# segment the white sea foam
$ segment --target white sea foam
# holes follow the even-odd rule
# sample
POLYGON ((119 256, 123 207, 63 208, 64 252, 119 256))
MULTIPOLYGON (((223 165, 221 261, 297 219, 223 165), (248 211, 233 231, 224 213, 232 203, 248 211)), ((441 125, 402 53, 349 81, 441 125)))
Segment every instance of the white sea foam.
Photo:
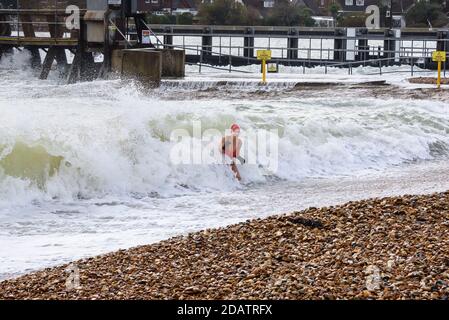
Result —
MULTIPOLYGON (((54 198, 98 197, 107 194, 154 193, 171 194, 181 190, 231 190, 235 185, 233 179, 225 174, 226 168, 211 165, 177 166, 170 163, 170 151, 174 144, 170 139, 171 131, 182 128, 192 132, 192 121, 201 121, 204 130, 214 128, 224 131, 233 122, 239 122, 244 130, 275 129, 280 132, 279 159, 279 170, 273 174, 278 178, 297 181, 307 177, 345 175, 367 170, 377 170, 421 160, 430 160, 447 155, 449 140, 446 131, 449 127, 448 105, 442 102, 429 101, 383 100, 370 98, 335 100, 331 97, 313 98, 290 98, 282 100, 244 101, 201 100, 191 101, 162 100, 154 96, 143 96, 132 87, 120 88, 117 82, 101 82, 71 86, 59 86, 32 89, 17 99, 2 102, 2 116, 0 120, 0 185, 2 202, 21 201, 20 193, 27 200, 39 193, 43 199, 54 198), (29 158, 31 163, 4 164, 15 157, 29 158), (34 161, 40 163, 41 167, 30 164, 34 161), (52 168, 52 161, 57 163, 58 168, 52 168)), ((266 179, 257 169, 243 166, 242 170, 247 182, 260 182, 266 179)))

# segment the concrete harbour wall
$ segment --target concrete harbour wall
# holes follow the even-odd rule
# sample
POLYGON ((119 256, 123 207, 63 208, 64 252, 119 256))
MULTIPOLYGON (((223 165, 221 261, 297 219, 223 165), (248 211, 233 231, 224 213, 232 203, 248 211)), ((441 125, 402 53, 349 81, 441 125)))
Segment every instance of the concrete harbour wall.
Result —
POLYGON ((125 49, 123 50, 114 50, 112 56, 111 63, 112 71, 124 77, 134 78, 145 84, 154 85, 158 85, 162 78, 177 78, 184 77, 185 73, 185 54, 184 50, 163 49, 125 49))

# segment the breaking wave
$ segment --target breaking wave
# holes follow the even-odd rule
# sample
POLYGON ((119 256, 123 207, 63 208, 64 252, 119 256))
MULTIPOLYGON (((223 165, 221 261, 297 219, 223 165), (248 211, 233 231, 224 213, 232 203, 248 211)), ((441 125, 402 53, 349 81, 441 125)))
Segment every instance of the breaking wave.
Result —
MULTIPOLYGON (((201 121, 201 130, 216 129, 223 133, 233 122, 238 122, 244 131, 259 130, 277 130, 279 137, 277 171, 269 173, 260 163, 240 166, 245 183, 262 183, 276 179, 299 181, 307 177, 349 176, 415 162, 447 158, 449 153, 449 108, 444 102, 400 99, 382 100, 368 97, 355 100, 349 96, 336 99, 332 97, 292 98, 257 100, 227 100, 217 98, 206 100, 163 99, 154 94, 144 94, 132 83, 125 84, 118 80, 83 83, 68 86, 49 81, 15 81, 5 68, 0 68, 0 113, 0 201, 31 201, 39 199, 100 197, 109 194, 124 194, 139 197, 206 191, 231 190, 241 187, 231 175, 227 167, 222 165, 175 165, 170 160, 170 153, 176 144, 170 137, 174 129, 183 129, 191 133, 193 121, 201 121)), ((246 156, 254 156, 256 147, 245 145, 246 156)), ((181 84, 190 91, 195 89, 195 84, 181 84)), ((187 150, 193 142, 193 138, 184 143, 187 150)))

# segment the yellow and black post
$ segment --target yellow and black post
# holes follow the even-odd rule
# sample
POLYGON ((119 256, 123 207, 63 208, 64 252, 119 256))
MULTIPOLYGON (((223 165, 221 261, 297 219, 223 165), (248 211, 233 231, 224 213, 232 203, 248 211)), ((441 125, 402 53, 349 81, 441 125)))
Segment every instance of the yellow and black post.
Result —
POLYGON ((432 55, 432 59, 433 61, 438 63, 438 69, 437 86, 439 90, 441 86, 441 76, 442 62, 446 62, 446 52, 444 51, 434 51, 432 55))
POLYGON ((266 78, 267 68, 266 64, 268 60, 271 60, 271 50, 257 50, 257 59, 260 60, 261 60, 262 66, 262 83, 265 84, 267 83, 266 78))

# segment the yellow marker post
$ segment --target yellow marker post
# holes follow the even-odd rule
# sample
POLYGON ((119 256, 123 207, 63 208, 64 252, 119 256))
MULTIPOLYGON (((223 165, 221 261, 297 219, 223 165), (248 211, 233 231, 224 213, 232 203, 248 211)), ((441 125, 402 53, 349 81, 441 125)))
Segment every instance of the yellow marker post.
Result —
POLYGON ((271 50, 257 50, 257 59, 262 61, 262 83, 265 84, 266 84, 266 72, 267 74, 266 62, 269 60, 271 60, 271 50))
POLYGON ((438 63, 438 71, 437 86, 439 90, 441 86, 441 72, 442 62, 446 62, 446 52, 444 51, 434 51, 432 55, 432 59, 433 61, 438 63))

